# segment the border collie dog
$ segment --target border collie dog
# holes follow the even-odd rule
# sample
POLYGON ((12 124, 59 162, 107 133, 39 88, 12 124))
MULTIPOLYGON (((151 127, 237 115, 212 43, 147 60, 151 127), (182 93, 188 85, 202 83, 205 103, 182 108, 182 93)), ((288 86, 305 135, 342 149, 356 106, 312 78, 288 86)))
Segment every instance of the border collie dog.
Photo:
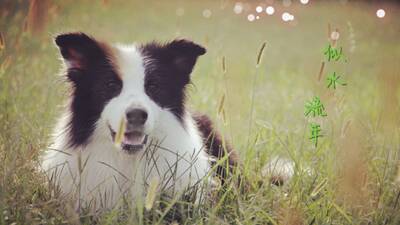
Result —
POLYGON ((237 155, 222 139, 214 130, 210 119, 205 115, 190 113, 185 106, 185 90, 190 81, 190 75, 198 57, 206 52, 204 48, 190 41, 181 39, 162 44, 156 42, 140 45, 109 45, 83 33, 66 33, 56 37, 55 42, 59 49, 66 68, 66 79, 70 85, 70 98, 63 117, 59 119, 55 130, 52 144, 43 156, 42 167, 51 178, 60 188, 63 194, 80 203, 84 203, 97 208, 110 208, 118 204, 127 195, 133 199, 144 196, 151 180, 157 180, 158 186, 175 196, 191 186, 225 176, 227 167, 217 164, 215 170, 211 169, 217 159, 225 158, 231 167, 236 165, 237 155), (124 127, 119 143, 115 140, 121 126, 124 127))

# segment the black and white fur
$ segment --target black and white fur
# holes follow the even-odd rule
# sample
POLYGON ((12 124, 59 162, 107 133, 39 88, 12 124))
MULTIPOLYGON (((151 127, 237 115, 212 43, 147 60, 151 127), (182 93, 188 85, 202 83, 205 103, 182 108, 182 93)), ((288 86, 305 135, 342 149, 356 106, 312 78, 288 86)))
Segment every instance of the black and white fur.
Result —
MULTIPOLYGON (((215 131, 209 118, 204 115, 190 113, 185 106, 186 87, 190 82, 190 75, 198 57, 206 52, 204 48, 188 40, 176 40, 163 44, 153 42, 141 45, 109 45, 83 33, 66 33, 56 37, 55 42, 58 46, 66 66, 66 77, 71 86, 69 102, 64 114, 59 120, 54 133, 53 143, 43 156, 42 168, 57 181, 63 193, 81 202, 90 203, 96 207, 113 207, 126 195, 133 197, 144 196, 149 182, 154 179, 158 179, 163 187, 173 187, 173 193, 179 193, 188 187, 202 181, 210 181, 209 174, 213 160, 223 157, 227 151, 230 166, 236 165, 237 157, 228 144, 223 151, 222 139, 215 131), (121 144, 116 147, 114 138, 123 117, 126 129, 121 144), (165 179, 173 175, 174 179, 165 179)), ((216 170, 222 178, 226 172, 222 166, 216 170)))

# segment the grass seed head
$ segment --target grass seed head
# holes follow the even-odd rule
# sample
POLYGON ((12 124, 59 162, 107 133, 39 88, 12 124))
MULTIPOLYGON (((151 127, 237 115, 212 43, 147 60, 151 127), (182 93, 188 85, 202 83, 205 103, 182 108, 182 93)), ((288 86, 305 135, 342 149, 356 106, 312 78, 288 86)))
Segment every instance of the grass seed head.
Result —
POLYGON ((157 190, 159 185, 159 179, 156 177, 154 177, 150 182, 149 188, 147 193, 145 203, 145 207, 147 211, 151 210, 153 206, 157 194, 157 190))
POLYGON ((257 56, 257 61, 256 66, 258 67, 261 62, 263 55, 264 50, 266 46, 266 42, 263 42, 263 44, 261 46, 257 56))

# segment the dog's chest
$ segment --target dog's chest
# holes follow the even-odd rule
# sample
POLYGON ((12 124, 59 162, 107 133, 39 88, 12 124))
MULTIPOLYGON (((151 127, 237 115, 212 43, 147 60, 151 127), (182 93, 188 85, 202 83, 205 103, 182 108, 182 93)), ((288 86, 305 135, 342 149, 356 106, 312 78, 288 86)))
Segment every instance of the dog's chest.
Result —
POLYGON ((135 198, 144 195, 147 187, 151 180, 157 179, 160 185, 159 188, 167 192, 173 191, 178 192, 194 184, 205 177, 209 171, 210 165, 204 151, 197 146, 192 144, 189 140, 181 140, 181 146, 177 146, 175 140, 164 140, 164 143, 152 148, 150 147, 145 151, 130 155, 126 153, 119 151, 111 144, 107 143, 91 143, 82 151, 73 150, 69 151, 70 155, 57 153, 53 155, 47 165, 48 168, 57 167, 56 176, 63 192, 76 198, 80 198, 84 202, 95 202, 98 207, 112 207, 122 200, 123 195, 135 198), (168 149, 172 147, 176 147, 175 151, 168 149), (190 143, 193 147, 188 150, 190 143))

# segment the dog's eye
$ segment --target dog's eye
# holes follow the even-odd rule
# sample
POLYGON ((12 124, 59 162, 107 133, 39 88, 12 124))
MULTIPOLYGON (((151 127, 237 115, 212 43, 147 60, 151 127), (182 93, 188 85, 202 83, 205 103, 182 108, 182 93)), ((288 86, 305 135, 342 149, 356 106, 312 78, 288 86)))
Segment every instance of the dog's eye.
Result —
POLYGON ((107 84, 107 88, 112 89, 116 88, 117 86, 118 85, 114 82, 108 82, 107 84))
POLYGON ((150 90, 154 91, 158 89, 158 85, 156 84, 148 84, 148 86, 147 86, 149 90, 150 90))
POLYGON ((108 90, 112 92, 117 91, 120 89, 120 85, 116 82, 112 81, 108 82, 106 84, 108 90))

